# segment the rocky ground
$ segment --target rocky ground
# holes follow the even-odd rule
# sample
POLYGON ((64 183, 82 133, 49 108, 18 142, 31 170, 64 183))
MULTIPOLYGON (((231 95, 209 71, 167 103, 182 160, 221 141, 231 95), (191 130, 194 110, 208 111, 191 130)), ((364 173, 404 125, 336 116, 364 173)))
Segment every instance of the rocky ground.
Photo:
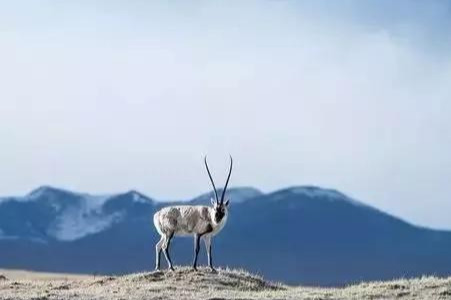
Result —
POLYGON ((0 299, 27 299, 40 300, 63 299, 173 299, 181 300, 186 299, 322 299, 451 299, 451 278, 443 278, 427 277, 409 280, 403 279, 387 282, 377 282, 363 283, 342 288, 293 287, 266 281, 259 277, 240 270, 219 269, 215 274, 204 268, 196 272, 188 268, 178 268, 173 272, 157 272, 141 273, 122 276, 102 276, 53 274, 0 270, 0 299))

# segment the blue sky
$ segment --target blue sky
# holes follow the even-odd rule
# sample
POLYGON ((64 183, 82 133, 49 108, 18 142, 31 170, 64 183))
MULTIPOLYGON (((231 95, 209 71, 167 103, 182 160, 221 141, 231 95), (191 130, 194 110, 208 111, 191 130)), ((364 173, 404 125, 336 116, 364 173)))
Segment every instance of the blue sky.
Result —
POLYGON ((160 199, 189 198, 210 189, 202 163, 202 155, 208 154, 218 182, 226 176, 228 152, 234 156, 236 164, 231 184, 253 186, 268 191, 292 185, 311 184, 338 189, 356 198, 420 225, 451 229, 451 184, 451 8, 450 1, 221 1, 0 1, 0 121, 2 177, 0 181, 0 195, 24 194, 42 183, 92 193, 109 193, 134 188, 160 199))

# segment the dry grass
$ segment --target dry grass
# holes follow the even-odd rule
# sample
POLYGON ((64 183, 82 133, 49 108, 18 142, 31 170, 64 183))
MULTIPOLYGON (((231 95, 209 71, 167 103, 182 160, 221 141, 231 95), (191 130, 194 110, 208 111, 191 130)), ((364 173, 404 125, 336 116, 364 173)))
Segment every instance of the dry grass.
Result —
POLYGON ((188 268, 180 267, 174 272, 159 272, 141 273, 122 276, 99 277, 57 274, 48 274, 12 271, 0 271, 0 295, 0 299, 30 299, 39 300, 62 299, 173 299, 181 300, 186 299, 317 299, 451 299, 451 278, 442 279, 433 277, 426 277, 412 280, 402 279, 396 281, 363 283, 342 288, 333 288, 291 287, 280 284, 268 282, 259 277, 242 270, 219 269, 217 273, 213 273, 206 269, 201 269, 197 273, 188 268))

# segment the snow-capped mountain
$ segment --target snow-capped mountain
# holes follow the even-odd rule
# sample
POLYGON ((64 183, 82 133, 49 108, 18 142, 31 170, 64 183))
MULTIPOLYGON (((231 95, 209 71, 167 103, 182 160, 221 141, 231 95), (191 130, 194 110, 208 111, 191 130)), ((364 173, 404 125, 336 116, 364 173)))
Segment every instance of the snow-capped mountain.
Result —
POLYGON ((152 200, 134 190, 123 194, 106 196, 95 196, 87 194, 77 193, 51 187, 43 186, 22 197, 12 197, 0 199, 0 239, 8 239, 17 238, 37 240, 44 242, 49 240, 72 241, 100 232, 123 220, 132 205, 142 203, 151 204, 152 200), (127 205, 117 205, 122 198, 126 199, 127 205))
MULTIPOLYGON (((351 198, 338 191, 311 186, 287 188, 266 194, 251 188, 232 188, 226 197, 232 200, 228 221, 222 232, 214 238, 213 249, 216 263, 223 266, 242 267, 261 274, 270 279, 294 283, 321 285, 339 285, 362 280, 378 280, 402 277, 420 276, 424 274, 451 275, 451 232, 420 228, 351 198)), ((112 195, 97 196, 66 191, 49 187, 42 187, 22 197, 0 198, 0 268, 16 268, 63 272, 102 273, 106 274, 133 272, 153 269, 154 247, 159 236, 153 227, 152 216, 162 206, 175 204, 155 201, 136 191, 112 195)), ((174 239, 172 253, 175 264, 189 264, 192 258, 192 239, 174 239)), ((210 204, 211 192, 189 200, 177 203, 210 204)), ((206 258, 201 254, 201 263, 206 258)))

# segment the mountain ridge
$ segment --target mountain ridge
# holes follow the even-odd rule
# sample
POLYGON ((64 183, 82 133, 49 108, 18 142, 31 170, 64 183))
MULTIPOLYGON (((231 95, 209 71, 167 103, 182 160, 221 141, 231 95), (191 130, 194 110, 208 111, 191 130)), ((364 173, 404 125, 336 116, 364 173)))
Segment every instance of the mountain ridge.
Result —
MULTIPOLYGON (((178 205, 182 204, 201 205, 210 205, 210 199, 214 198, 213 191, 201 194, 193 198, 185 200, 177 200, 168 202, 152 198, 134 189, 129 190, 113 194, 100 195, 69 190, 48 185, 41 185, 23 196, 16 196, 0 197, 0 208, 3 203, 10 202, 25 203, 36 201, 39 203, 49 205, 57 210, 65 209, 60 206, 69 205, 75 201, 82 201, 77 204, 81 210, 84 205, 86 209, 81 213, 85 215, 94 212, 94 214, 105 207, 108 208, 114 202, 122 201, 123 206, 127 202, 131 203, 136 202, 148 203, 157 206, 178 205)), ((265 199, 270 199, 274 201, 281 199, 286 201, 288 194, 307 197, 296 200, 307 199, 321 201, 340 201, 374 211, 400 221, 414 227, 436 232, 451 233, 451 230, 436 229, 417 225, 372 206, 354 199, 335 189, 318 187, 313 185, 299 185, 297 186, 290 186, 266 193, 252 187, 232 187, 228 189, 226 197, 232 199, 232 205, 259 198, 259 202, 265 199)), ((5 236, 0 223, 0 238, 9 238, 5 236)), ((76 235, 73 240, 84 237, 84 235, 76 235)), ((221 195, 223 189, 219 189, 217 194, 221 195)), ((41 242, 40 238, 34 238, 36 240, 41 242)), ((95 229, 92 233, 97 233, 95 229)))
MULTIPOLYGON (((451 232, 421 228, 353 199, 338 191, 311 186, 297 186, 266 193, 248 187, 231 189, 232 201, 228 222, 221 233, 214 238, 213 249, 215 260, 218 264, 247 269, 271 279, 296 284, 341 285, 363 280, 385 280, 400 277, 413 277, 425 274, 451 275, 451 232)), ((163 206, 181 203, 210 205, 211 191, 189 200, 176 202, 161 202, 133 190, 106 196, 99 196, 44 187, 24 196, 30 198, 10 197, 0 203, 0 268, 18 268, 42 271, 113 274, 121 274, 153 269, 154 249, 158 236, 151 221, 152 215, 163 206)), ((174 263, 183 265, 190 264, 192 257, 192 240, 176 238, 172 247, 174 263)), ((205 257, 201 253, 200 262, 205 264, 205 257)))
MULTIPOLYGON (((48 185, 42 185, 32 190, 28 193, 22 196, 0 196, 0 203, 10 201, 24 202, 39 198, 40 194, 47 194, 46 196, 53 194, 82 197, 93 199, 103 199, 108 200, 112 198, 129 194, 152 201, 159 203, 164 203, 169 205, 173 203, 197 203, 201 202, 205 205, 210 205, 210 199, 214 198, 213 191, 206 192, 192 198, 186 198, 183 200, 173 200, 169 201, 165 200, 155 199, 137 190, 132 189, 122 192, 107 194, 99 194, 79 192, 64 188, 60 188, 48 185)), ((322 196, 327 195, 331 198, 345 200, 383 212, 382 210, 354 199, 335 189, 327 188, 311 185, 298 185, 294 186, 290 186, 265 193, 255 188, 247 186, 239 187, 231 187, 227 189, 226 197, 231 199, 232 203, 240 202, 267 195, 274 195, 286 192, 310 194, 308 195, 320 198, 314 194, 319 194, 322 196), (237 194, 239 199, 234 199, 237 194)), ((221 197, 222 189, 218 188, 218 195, 221 197)))

